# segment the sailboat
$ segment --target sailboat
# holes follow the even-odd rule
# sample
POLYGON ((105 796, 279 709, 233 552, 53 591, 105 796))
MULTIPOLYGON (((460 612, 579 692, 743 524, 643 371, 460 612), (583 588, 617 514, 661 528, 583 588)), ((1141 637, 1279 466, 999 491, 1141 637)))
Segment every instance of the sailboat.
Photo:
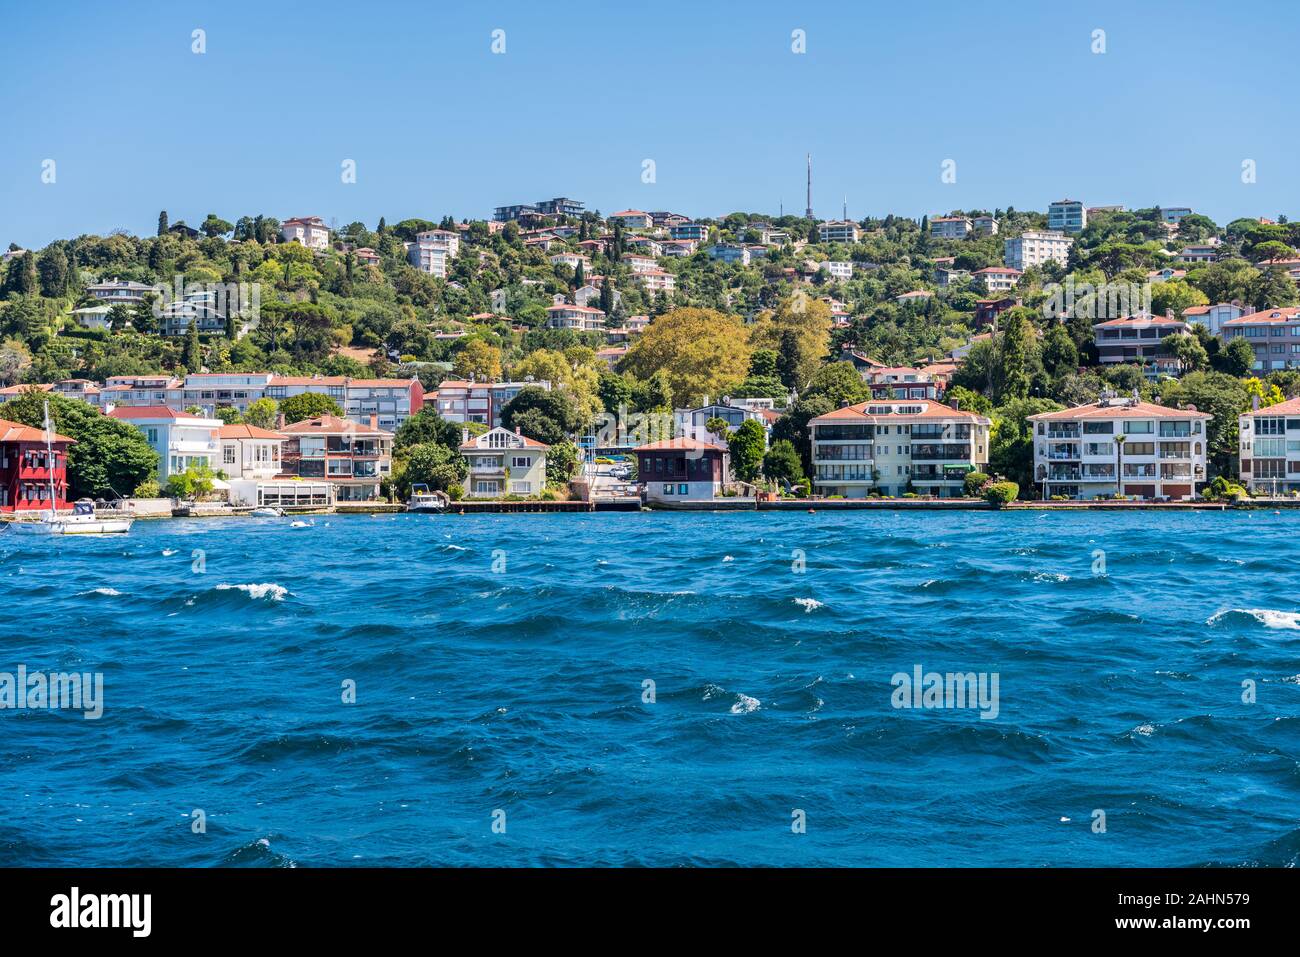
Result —
POLYGON ((127 533, 133 522, 132 517, 101 518, 96 516, 94 504, 90 499, 81 499, 74 503, 73 514, 60 516, 55 506, 56 500, 54 478, 53 430, 47 401, 44 406, 44 436, 46 445, 50 508, 43 517, 34 521, 16 521, 9 524, 13 532, 25 534, 51 534, 55 535, 127 533))

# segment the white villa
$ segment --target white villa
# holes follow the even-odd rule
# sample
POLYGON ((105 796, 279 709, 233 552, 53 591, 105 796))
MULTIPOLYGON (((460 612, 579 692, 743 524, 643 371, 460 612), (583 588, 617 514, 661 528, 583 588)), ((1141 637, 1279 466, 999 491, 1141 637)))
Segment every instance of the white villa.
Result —
MULTIPOLYGON (((203 417, 175 411, 164 406, 120 406, 109 412, 110 416, 127 422, 141 431, 152 448, 159 453, 158 478, 164 483, 174 474, 184 473, 190 466, 206 466, 216 471, 219 448, 219 432, 223 425, 220 419, 203 417)), ((130 490, 121 490, 122 494, 129 494, 130 490)))

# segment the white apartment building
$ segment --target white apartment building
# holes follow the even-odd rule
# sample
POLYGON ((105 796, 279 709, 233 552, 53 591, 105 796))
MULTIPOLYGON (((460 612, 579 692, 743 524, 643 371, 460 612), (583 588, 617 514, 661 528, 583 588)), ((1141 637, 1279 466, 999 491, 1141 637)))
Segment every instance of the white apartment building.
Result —
POLYGON ((658 292, 673 293, 675 289, 676 278, 674 274, 665 270, 656 268, 636 273, 636 277, 646 291, 653 294, 658 292))
POLYGON ((285 437, 280 433, 245 424, 227 424, 217 430, 222 452, 216 467, 230 479, 272 479, 281 472, 281 456, 285 437))
POLYGON ((330 232, 328 228, 320 217, 303 217, 285 220, 281 225, 280 235, 283 242, 296 241, 309 248, 319 250, 328 249, 330 232))
POLYGON ((501 427, 496 427, 472 439, 466 429, 462 434, 462 442, 458 449, 469 461, 469 470, 465 484, 466 496, 472 498, 496 498, 506 495, 536 496, 546 488, 546 454, 548 445, 501 427))
POLYGON ((419 242, 406 244, 407 257, 410 264, 420 271, 442 279, 447 278, 450 255, 445 245, 419 242))
POLYGON ((441 383, 433 403, 440 417, 448 421, 458 423, 474 422, 486 424, 492 427, 500 427, 502 409, 526 387, 536 387, 550 392, 551 384, 548 380, 512 382, 474 382, 459 380, 449 380, 441 383))
MULTIPOLYGON (((223 423, 219 419, 196 416, 175 411, 164 406, 138 406, 113 409, 109 416, 125 421, 141 431, 149 445, 159 454, 158 479, 164 483, 173 475, 183 473, 192 466, 207 466, 215 471, 219 468, 217 458, 220 448, 218 435, 223 423)), ((119 494, 128 495, 134 490, 122 489, 119 494)))
POLYGON ((974 224, 971 219, 964 217, 935 217, 930 220, 930 235, 935 238, 946 239, 964 239, 974 231, 974 224))
POLYGON ((1260 491, 1270 494, 1280 494, 1300 491, 1300 397, 1273 406, 1259 407, 1257 398, 1253 410, 1239 416, 1239 448, 1241 480, 1251 492, 1260 491))
POLYGON ((719 243, 709 247, 705 250, 709 258, 728 263, 737 263, 747 267, 751 261, 751 254, 750 247, 742 245, 719 243))
POLYGON ((966 474, 988 463, 990 419, 952 408, 932 400, 875 400, 841 408, 810 420, 815 489, 819 494, 861 498, 870 494, 901 495, 909 491, 947 498, 962 496, 966 474))
POLYGON ((605 218, 610 221, 621 221, 624 227, 632 229, 651 229, 654 225, 653 218, 649 213, 638 210, 624 210, 609 215, 605 218))
POLYGON ((1000 292, 1009 291, 1017 285, 1022 274, 1019 270, 1007 267, 987 267, 976 271, 971 275, 983 284, 986 290, 990 292, 1000 292))
POLYGON ((583 266, 584 274, 591 274, 591 261, 587 256, 566 252, 550 255, 549 260, 552 265, 564 265, 576 271, 579 265, 583 266))
POLYGON ((1195 497, 1197 486, 1206 480, 1208 414, 1191 409, 1175 409, 1127 397, 1107 398, 1074 408, 1029 416, 1034 432, 1034 479, 1044 500, 1058 495, 1080 500, 1119 494, 1147 499, 1189 499, 1195 497))
POLYGON ((859 240, 860 231, 856 222, 847 221, 831 221, 820 223, 818 227, 819 239, 821 243, 855 243, 859 240))
POLYGON ((1048 226, 1049 230, 1071 233, 1081 232, 1087 226, 1087 212, 1082 202, 1070 199, 1064 199, 1050 204, 1048 211, 1048 226))
POLYGON ((418 378, 404 379, 355 379, 345 376, 273 376, 265 387, 265 396, 278 402, 288 397, 309 392, 327 395, 332 398, 343 408, 345 417, 359 425, 373 424, 381 430, 393 432, 423 407, 423 388, 418 378))
POLYGON ((1059 231, 1026 231, 1019 236, 1006 239, 1004 243, 1004 261, 1007 266, 1021 271, 1052 261, 1065 265, 1074 240, 1059 231))
POLYGON ((973 219, 973 225, 974 231, 977 236, 987 236, 996 235, 999 231, 999 225, 996 219, 992 216, 978 216, 973 219))
POLYGON ((605 322, 605 313, 601 310, 593 307, 568 304, 557 304, 548 308, 547 327, 553 329, 573 329, 577 331, 603 331, 605 322))
POLYGON ((827 273, 831 278, 837 281, 846 281, 851 279, 853 274, 853 266, 852 262, 840 261, 824 261, 819 264, 819 269, 823 272, 827 273))
POLYGON ((443 248, 446 252, 449 259, 454 257, 459 253, 460 237, 458 232, 441 229, 432 229, 416 233, 416 244, 443 248))

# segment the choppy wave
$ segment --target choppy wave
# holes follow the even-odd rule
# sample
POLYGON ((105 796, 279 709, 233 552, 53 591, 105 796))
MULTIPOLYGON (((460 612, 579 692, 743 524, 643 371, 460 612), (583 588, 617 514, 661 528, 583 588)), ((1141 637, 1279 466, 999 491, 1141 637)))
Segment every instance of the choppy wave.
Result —
POLYGON ((1270 609, 1242 608, 1230 608, 1218 611, 1207 619, 1205 624, 1212 627, 1222 623, 1230 623, 1236 620, 1251 619, 1267 628, 1287 630, 1300 630, 1300 612, 1293 612, 1270 609))

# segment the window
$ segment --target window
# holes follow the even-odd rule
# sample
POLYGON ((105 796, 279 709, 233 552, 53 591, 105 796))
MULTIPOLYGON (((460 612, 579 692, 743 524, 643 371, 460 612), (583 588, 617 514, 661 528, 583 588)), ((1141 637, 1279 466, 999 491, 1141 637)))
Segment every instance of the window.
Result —
POLYGON ((511 462, 511 468, 522 468, 526 469, 531 467, 531 458, 527 456, 513 456, 511 462))
POLYGON ((663 495, 672 495, 674 491, 674 486, 670 483, 663 483, 663 495))
POLYGON ((234 465, 236 462, 236 448, 232 445, 226 445, 223 450, 223 464, 228 465, 234 465))
POLYGON ((1085 421, 1083 424, 1083 434, 1113 434, 1114 423, 1110 421, 1100 422, 1089 422, 1085 421))

